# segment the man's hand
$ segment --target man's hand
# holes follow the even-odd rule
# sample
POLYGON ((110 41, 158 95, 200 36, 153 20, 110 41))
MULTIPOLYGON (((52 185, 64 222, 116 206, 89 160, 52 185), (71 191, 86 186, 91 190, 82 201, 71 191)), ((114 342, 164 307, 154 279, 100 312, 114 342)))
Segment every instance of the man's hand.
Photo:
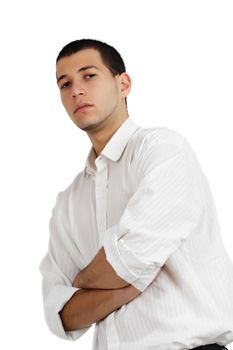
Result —
POLYGON ((80 272, 76 277, 72 285, 77 288, 94 289, 114 289, 121 288, 125 287, 129 285, 129 283, 118 276, 115 271, 106 259, 106 255, 103 247, 97 254, 87 267, 80 272))

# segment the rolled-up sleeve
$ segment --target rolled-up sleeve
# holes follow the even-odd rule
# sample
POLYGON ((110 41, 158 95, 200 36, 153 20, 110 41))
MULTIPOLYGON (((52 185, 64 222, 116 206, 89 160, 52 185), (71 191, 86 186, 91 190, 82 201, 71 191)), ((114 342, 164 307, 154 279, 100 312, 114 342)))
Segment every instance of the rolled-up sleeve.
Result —
POLYGON ((59 313, 63 307, 69 300, 79 289, 72 286, 72 282, 79 271, 80 271, 74 262, 61 237, 63 235, 58 231, 63 229, 62 225, 58 225, 56 219, 55 210, 53 210, 53 214, 50 220, 50 236, 48 253, 45 256, 41 262, 39 268, 43 277, 42 286, 44 313, 46 322, 51 332, 57 336, 66 340, 75 340, 81 337, 90 327, 85 328, 73 331, 65 331, 59 313))
POLYGON ((155 279, 161 268, 169 257, 196 228, 203 211, 203 206, 199 182, 199 164, 193 151, 185 138, 180 145, 169 143, 156 144, 148 141, 145 145, 142 153, 139 158, 137 170, 134 175, 138 180, 136 188, 129 200, 118 223, 105 232, 103 244, 107 259, 119 276, 142 291, 155 279))

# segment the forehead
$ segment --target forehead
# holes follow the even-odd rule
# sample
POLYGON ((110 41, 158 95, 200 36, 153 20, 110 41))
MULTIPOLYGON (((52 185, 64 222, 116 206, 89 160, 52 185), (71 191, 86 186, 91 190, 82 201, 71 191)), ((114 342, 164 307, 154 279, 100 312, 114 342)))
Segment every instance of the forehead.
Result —
POLYGON ((93 49, 84 49, 71 55, 66 57, 61 58, 58 62, 56 68, 57 76, 61 75, 62 74, 70 74, 75 71, 76 71, 85 66, 95 66, 99 69, 103 71, 108 71, 108 69, 103 62, 100 54, 97 50, 93 49))

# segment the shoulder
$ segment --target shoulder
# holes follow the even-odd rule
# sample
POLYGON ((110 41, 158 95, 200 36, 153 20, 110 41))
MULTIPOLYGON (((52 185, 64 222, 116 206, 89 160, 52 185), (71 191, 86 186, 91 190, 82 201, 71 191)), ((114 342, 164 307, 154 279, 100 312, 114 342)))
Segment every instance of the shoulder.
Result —
POLYGON ((84 176, 84 171, 81 171, 81 172, 77 174, 71 183, 64 189, 58 192, 53 210, 53 214, 59 214, 63 213, 63 215, 66 214, 68 214, 70 203, 70 201, 77 187, 78 186, 79 186, 84 176))
POLYGON ((142 136, 147 144, 150 145, 155 145, 168 144, 173 145, 177 147, 182 148, 183 143, 185 139, 185 137, 179 132, 167 127, 156 127, 152 128, 146 128, 142 129, 142 136))
POLYGON ((140 179, 151 172, 156 171, 163 166, 168 167, 171 174, 174 169, 178 171, 193 172, 200 168, 200 165, 196 155, 186 136, 175 130, 165 127, 156 127, 152 128, 140 128, 135 136, 134 143, 140 144, 140 151, 139 153, 139 147, 135 147, 138 151, 135 151, 134 156, 138 174, 138 178, 140 179))
POLYGON ((165 157, 166 153, 168 157, 175 153, 181 151, 188 143, 186 137, 179 132, 170 128, 161 126, 160 127, 144 128, 140 127, 130 140, 130 147, 136 152, 138 156, 147 157, 149 156, 151 152, 155 155, 159 156, 162 153, 165 157))

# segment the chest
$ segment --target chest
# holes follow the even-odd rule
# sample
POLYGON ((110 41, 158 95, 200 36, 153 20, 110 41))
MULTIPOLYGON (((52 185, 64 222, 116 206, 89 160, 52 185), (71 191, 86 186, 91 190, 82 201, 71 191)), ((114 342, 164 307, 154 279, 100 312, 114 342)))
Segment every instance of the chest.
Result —
POLYGON ((71 224, 72 234, 79 251, 82 255, 87 264, 91 261, 101 247, 106 230, 117 223, 120 219, 129 200, 136 188, 136 174, 135 165, 130 162, 126 163, 114 162, 103 162, 97 165, 97 170, 95 175, 89 175, 85 173, 77 185, 71 199, 71 210, 72 226, 71 224))

